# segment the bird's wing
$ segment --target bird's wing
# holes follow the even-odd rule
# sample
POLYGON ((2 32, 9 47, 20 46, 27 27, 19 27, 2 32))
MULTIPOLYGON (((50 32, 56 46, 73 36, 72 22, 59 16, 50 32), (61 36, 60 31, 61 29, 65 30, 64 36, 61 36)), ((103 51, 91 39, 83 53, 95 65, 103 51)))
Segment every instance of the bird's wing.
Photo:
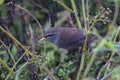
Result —
POLYGON ((77 47, 81 45, 79 44, 83 44, 85 39, 85 36, 82 30, 79 30, 75 28, 71 29, 69 29, 65 30, 65 29, 62 31, 61 31, 59 39, 59 44, 66 47, 77 47), (62 43, 63 42, 65 43, 62 43))
POLYGON ((69 44, 73 45, 73 46, 81 46, 81 44, 84 44, 84 41, 85 41, 85 35, 84 32, 82 30, 77 30, 71 34, 72 35, 71 38, 69 39, 69 44), (73 34, 73 35, 72 34, 73 34))

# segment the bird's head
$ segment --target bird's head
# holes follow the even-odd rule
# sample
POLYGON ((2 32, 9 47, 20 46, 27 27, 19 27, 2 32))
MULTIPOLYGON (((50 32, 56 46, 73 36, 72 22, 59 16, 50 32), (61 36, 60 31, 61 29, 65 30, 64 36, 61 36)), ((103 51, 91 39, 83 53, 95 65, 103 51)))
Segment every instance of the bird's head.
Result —
POLYGON ((57 28, 50 28, 49 30, 44 33, 42 33, 44 34, 40 36, 41 40, 45 40, 45 39, 53 43, 55 43, 55 41, 58 37, 59 30, 58 32, 57 28))

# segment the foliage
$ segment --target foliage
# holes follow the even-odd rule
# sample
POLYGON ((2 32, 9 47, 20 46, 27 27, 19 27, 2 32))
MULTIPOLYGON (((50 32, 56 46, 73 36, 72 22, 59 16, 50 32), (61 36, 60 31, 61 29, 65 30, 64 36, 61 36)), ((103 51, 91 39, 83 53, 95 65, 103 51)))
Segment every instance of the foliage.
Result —
POLYGON ((54 80, 110 80, 120 80, 120 64, 119 66, 120 52, 120 16, 119 12, 120 8, 119 4, 119 0, 102 0, 104 1, 96 0, 67 0, 10 0, 12 1, 6 0, 0 0, 0 80, 49 80, 47 79, 54 80), (61 49, 57 47, 53 44, 47 41, 38 40, 38 36, 44 33, 43 32, 51 27, 56 26, 54 27, 58 27, 63 24, 66 27, 77 27, 85 30, 86 34, 93 34, 97 36, 98 40, 92 43, 90 50, 86 49, 85 44, 83 47, 84 51, 80 52, 76 52, 72 53, 67 50, 61 49))

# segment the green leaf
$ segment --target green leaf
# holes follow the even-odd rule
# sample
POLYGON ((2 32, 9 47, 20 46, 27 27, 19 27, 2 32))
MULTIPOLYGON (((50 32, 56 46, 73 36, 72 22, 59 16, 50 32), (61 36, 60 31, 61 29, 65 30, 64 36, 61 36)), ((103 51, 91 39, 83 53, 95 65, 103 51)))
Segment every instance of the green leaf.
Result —
POLYGON ((116 67, 113 71, 114 71, 112 74, 112 78, 116 79, 114 80, 119 80, 120 78, 120 66, 116 67))
POLYGON ((11 52, 14 54, 18 54, 16 53, 18 52, 16 46, 12 46, 11 52))
POLYGON ((0 0, 0 5, 2 5, 4 1, 5 0, 0 0))
POLYGON ((65 74, 63 69, 59 69, 58 71, 58 75, 61 76, 65 75, 65 74))
POLYGON ((106 42, 105 45, 112 50, 115 50, 115 48, 114 44, 110 42, 106 42))

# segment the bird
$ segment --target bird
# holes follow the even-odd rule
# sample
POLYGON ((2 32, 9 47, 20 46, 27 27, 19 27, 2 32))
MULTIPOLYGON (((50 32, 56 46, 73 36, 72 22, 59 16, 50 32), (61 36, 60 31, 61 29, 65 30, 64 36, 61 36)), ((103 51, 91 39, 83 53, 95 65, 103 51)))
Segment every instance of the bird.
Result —
MULTIPOLYGON (((65 27, 61 27, 61 26, 56 28, 54 27, 53 27, 44 32, 41 39, 45 39, 50 42, 54 43, 57 47, 65 49, 71 49, 80 48, 78 47, 83 46, 86 39, 86 37, 85 31, 77 28, 65 27)), ((92 34, 88 34, 88 38, 87 39, 88 39, 87 44, 89 44, 98 38, 96 36, 92 34)))
MULTIPOLYGON (((50 42, 51 42, 57 46, 59 48, 67 49, 68 53, 67 51, 69 57, 65 60, 66 62, 70 59, 71 60, 73 60, 75 67, 76 65, 76 70, 70 73, 69 75, 72 79, 74 74, 75 76, 79 68, 81 58, 81 54, 77 54, 77 56, 73 53, 78 53, 78 52, 80 53, 84 50, 79 50, 80 47, 83 47, 86 40, 86 34, 84 30, 76 28, 66 27, 61 26, 59 27, 54 27, 50 28, 41 35, 40 34, 40 38, 39 36, 40 40, 44 40, 45 39, 50 42)), ((96 36, 92 34, 88 34, 87 37, 87 45, 88 45, 98 38, 96 36)))

